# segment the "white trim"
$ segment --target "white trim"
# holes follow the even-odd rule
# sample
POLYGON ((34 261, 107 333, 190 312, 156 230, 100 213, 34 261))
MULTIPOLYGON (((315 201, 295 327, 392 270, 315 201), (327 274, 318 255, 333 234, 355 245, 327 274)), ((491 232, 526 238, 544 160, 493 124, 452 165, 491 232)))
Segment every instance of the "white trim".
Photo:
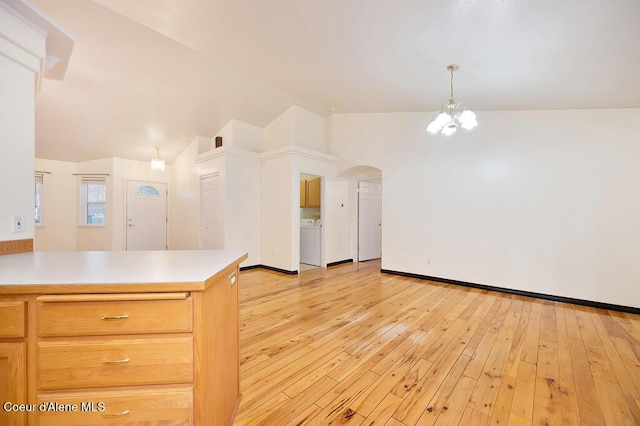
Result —
POLYGON ((218 177, 220 176, 220 172, 219 171, 215 171, 215 172, 208 173, 206 174, 200 175, 200 183, 204 179, 212 177, 218 177))
POLYGON ((316 151, 292 145, 261 153, 260 157, 263 161, 291 155, 296 155, 336 165, 338 162, 338 158, 334 156, 316 151))
POLYGON ((21 4, 23 10, 26 8, 34 12, 39 15, 43 15, 38 11, 31 5, 25 3, 9 0, 4 1, 0 0, 0 6, 6 10, 31 28, 37 31, 41 35, 46 38, 48 35, 47 31, 33 22, 30 18, 26 16, 29 13, 21 13, 16 10, 16 5, 19 9, 21 4), (13 4, 11 5, 7 4, 7 1, 13 4))
POLYGON ((0 0, 0 7, 6 10, 31 28, 38 32, 46 41, 46 48, 42 55, 31 52, 40 58, 41 63, 38 71, 41 77, 60 80, 64 79, 74 46, 75 40, 73 36, 63 28, 27 1, 23 0, 0 0), (46 70, 46 56, 59 59, 51 69, 46 70))
POLYGON ((79 208, 78 227, 106 227, 109 219, 107 212, 107 182, 106 177, 80 177, 79 182, 79 208), (84 189, 86 184, 103 184, 105 193, 104 202, 89 202, 87 199, 87 195, 84 189), (98 204, 104 204, 104 223, 87 223, 87 206, 89 203, 98 204))
POLYGON ((261 157, 259 153, 254 152, 236 148, 228 147, 223 146, 223 147, 216 148, 197 155, 196 160, 196 164, 201 163, 213 159, 228 156, 242 158, 259 161, 261 157))
MULTIPOLYGON (((41 172, 34 172, 34 203, 35 204, 35 200, 36 188, 38 187, 38 183, 40 183, 40 191, 38 191, 39 198, 38 199, 39 217, 39 221, 37 224, 34 217, 34 225, 37 228, 41 228, 44 226, 43 221, 43 197, 42 197, 44 190, 44 174, 41 172)), ((35 217, 35 208, 36 206, 34 205, 34 215, 35 217)))
POLYGON ((295 155, 312 159, 335 165, 337 165, 339 161, 337 157, 328 154, 292 145, 260 153, 245 150, 237 148, 223 146, 218 148, 213 149, 197 155, 196 159, 196 163, 202 163, 212 159, 228 156, 236 157, 254 160, 269 160, 285 156, 295 155))

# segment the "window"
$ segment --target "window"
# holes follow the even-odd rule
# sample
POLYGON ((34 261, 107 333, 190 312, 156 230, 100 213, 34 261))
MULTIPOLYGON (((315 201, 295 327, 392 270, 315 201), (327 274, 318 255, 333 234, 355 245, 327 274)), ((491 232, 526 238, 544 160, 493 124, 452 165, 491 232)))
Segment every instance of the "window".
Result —
POLYGON ((142 186, 137 188, 135 192, 135 195, 140 196, 158 196, 160 195, 157 189, 152 186, 145 185, 147 186, 142 186))
POLYGON ((82 178, 81 184, 80 205, 80 224, 91 226, 104 226, 106 217, 105 203, 106 199, 106 183, 104 178, 95 178, 82 178))
POLYGON ((35 226, 42 226, 42 205, 43 183, 43 174, 35 174, 34 199, 34 204, 35 210, 34 214, 35 226))

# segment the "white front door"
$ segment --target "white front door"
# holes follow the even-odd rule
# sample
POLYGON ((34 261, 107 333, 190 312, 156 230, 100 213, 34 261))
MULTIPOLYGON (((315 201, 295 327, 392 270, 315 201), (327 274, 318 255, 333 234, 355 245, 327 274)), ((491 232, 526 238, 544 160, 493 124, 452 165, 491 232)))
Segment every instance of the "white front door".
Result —
POLYGON ((201 248, 206 250, 223 249, 224 247, 221 230, 220 210, 221 206, 220 202, 219 183, 219 177, 217 173, 213 175, 203 176, 201 180, 201 204, 202 238, 201 248))
POLYGON ((381 210, 381 183, 363 182, 359 182, 358 203, 358 261, 362 261, 381 258, 381 227, 382 223, 381 210))
POLYGON ((127 181, 126 232, 126 250, 167 250, 167 191, 165 183, 155 183, 135 181, 127 181))

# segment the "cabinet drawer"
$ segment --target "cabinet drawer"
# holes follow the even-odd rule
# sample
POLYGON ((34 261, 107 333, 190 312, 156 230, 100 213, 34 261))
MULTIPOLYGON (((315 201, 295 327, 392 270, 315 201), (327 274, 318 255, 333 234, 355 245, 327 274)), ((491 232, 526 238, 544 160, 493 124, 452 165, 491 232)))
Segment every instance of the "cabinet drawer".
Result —
POLYGON ((18 338, 26 336, 25 329, 26 331, 26 302, 22 301, 0 301, 0 338, 18 338))
POLYGON ((130 424, 142 425, 151 424, 176 425, 188 425, 193 424, 193 393, 191 387, 178 387, 162 389, 111 391, 92 391, 75 393, 39 394, 38 399, 38 406, 43 403, 49 404, 44 407, 51 407, 49 403, 53 402, 71 407, 76 406, 78 411, 72 412, 41 411, 37 410, 38 426, 78 426, 101 425, 130 424), (103 406, 105 411, 99 411, 103 406))
POLYGON ((163 295, 163 297, 175 296, 175 299, 157 299, 162 295, 84 295, 62 296, 42 296, 37 298, 38 335, 42 337, 96 335, 133 334, 184 332, 192 332, 192 299, 184 293, 174 295, 163 295), (118 301, 118 296, 127 299, 118 301), (136 296, 141 300, 135 300, 136 296))
POLYGON ((193 379, 193 336, 176 337, 102 339, 42 340, 37 343, 37 381, 39 389, 70 389, 87 387, 191 383, 193 379))

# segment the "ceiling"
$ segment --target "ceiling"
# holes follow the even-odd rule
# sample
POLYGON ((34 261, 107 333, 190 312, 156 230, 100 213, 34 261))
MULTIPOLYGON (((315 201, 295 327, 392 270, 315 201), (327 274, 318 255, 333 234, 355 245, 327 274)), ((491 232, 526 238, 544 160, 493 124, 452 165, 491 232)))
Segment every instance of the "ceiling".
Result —
POLYGON ((363 112, 401 112, 434 111, 449 99, 449 74, 445 67, 452 62, 461 66, 455 77, 455 96, 474 111, 499 110, 609 108, 640 108, 640 2, 636 0, 341 0, 306 1, 294 0, 32 0, 33 4, 74 36, 76 42, 64 81, 45 80, 37 100, 36 157, 78 162, 107 157, 148 160, 158 144, 163 158, 174 159, 196 135, 211 137, 232 118, 263 127, 294 104, 320 114, 363 112))

